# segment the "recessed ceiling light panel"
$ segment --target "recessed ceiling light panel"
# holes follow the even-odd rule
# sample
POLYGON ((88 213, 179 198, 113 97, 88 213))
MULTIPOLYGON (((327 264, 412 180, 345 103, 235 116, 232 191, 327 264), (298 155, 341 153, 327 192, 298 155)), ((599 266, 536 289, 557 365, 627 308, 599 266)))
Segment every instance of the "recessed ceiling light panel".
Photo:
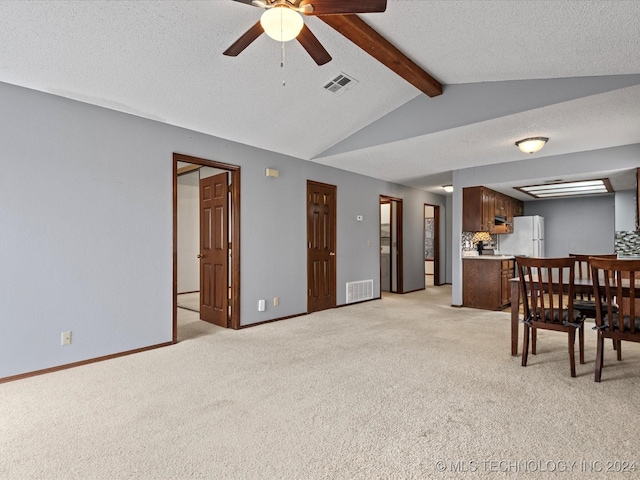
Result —
POLYGON ((514 188, 535 198, 547 198, 560 197, 577 196, 601 194, 614 192, 608 179, 598 179, 594 180, 567 182, 551 183, 539 185, 523 186, 514 188))

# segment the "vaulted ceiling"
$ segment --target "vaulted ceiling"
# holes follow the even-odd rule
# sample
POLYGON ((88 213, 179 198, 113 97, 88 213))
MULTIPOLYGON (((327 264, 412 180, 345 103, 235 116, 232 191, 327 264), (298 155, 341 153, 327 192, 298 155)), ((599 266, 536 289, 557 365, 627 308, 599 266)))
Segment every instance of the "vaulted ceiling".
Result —
POLYGON ((140 116, 311 161, 440 193, 439 186, 450 181, 452 169, 518 160, 530 161, 532 157, 517 150, 513 142, 527 136, 546 136, 551 139, 537 157, 640 143, 640 1, 470 1, 388 0, 386 12, 360 15, 363 19, 444 86, 442 95, 430 98, 315 17, 305 17, 306 24, 334 59, 319 67, 296 41, 280 44, 263 34, 237 57, 222 56, 222 52, 259 19, 262 9, 230 0, 154 1, 6 1, 0 2, 0 80, 140 116), (322 87, 342 72, 358 82, 338 95, 322 87))

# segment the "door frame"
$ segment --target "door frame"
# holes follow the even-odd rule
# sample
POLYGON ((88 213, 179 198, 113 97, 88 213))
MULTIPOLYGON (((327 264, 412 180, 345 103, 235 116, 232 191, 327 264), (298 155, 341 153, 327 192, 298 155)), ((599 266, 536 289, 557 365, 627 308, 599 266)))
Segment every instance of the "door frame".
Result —
MULTIPOLYGON (((392 285, 390 293, 395 293, 401 294, 404 293, 403 282, 403 200, 400 198, 383 195, 379 195, 378 218, 378 225, 381 226, 381 217, 380 206, 384 203, 396 203, 396 230, 391 232, 391 244, 393 244, 394 232, 397 244, 397 256, 396 281, 397 288, 395 292, 393 290, 393 278, 391 281, 391 285, 392 285)), ((393 225, 393 207, 390 213, 391 218, 390 225, 393 225)), ((382 271, 380 267, 379 285, 381 284, 382 276, 382 271)), ((392 261, 390 265, 394 265, 392 261)))
MULTIPOLYGON (((438 205, 425 203, 424 206, 427 207, 434 207, 434 279, 434 286, 441 286, 442 284, 440 281, 440 206, 438 205)), ((426 218, 425 216, 423 228, 423 232, 425 232, 425 238, 426 236, 426 218)))
POLYGON ((229 286, 231 290, 231 297, 230 301, 231 311, 229 327, 233 329, 240 329, 240 227, 240 186, 241 170, 240 166, 228 164, 177 153, 173 153, 173 184, 172 215, 173 219, 172 252, 173 285, 172 302, 172 322, 173 334, 172 343, 177 343, 177 281, 178 277, 177 270, 177 234, 178 172, 178 162, 188 163, 196 165, 210 167, 230 172, 231 180, 230 190, 231 194, 230 213, 231 217, 231 261, 230 265, 231 277, 231 282, 229 286))

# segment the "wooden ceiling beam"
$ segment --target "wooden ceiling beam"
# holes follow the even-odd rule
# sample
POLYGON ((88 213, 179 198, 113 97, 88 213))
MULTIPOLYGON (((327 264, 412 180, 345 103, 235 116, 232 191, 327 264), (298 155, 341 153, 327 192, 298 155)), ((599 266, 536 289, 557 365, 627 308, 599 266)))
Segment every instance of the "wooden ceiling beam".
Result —
POLYGON ((353 14, 345 15, 323 15, 317 17, 351 41, 400 76, 430 97, 442 95, 442 84, 435 79, 411 60, 358 16, 353 14))

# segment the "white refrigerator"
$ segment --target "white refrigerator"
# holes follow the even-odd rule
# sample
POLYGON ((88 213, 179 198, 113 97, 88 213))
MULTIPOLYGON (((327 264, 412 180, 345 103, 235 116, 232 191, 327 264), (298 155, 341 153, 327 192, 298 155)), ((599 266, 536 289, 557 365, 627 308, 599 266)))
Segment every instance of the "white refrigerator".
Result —
POLYGON ((534 257, 545 257, 544 232, 544 217, 536 215, 537 216, 522 216, 514 217, 513 222, 513 233, 499 235, 499 250, 500 254, 525 256, 534 257))

